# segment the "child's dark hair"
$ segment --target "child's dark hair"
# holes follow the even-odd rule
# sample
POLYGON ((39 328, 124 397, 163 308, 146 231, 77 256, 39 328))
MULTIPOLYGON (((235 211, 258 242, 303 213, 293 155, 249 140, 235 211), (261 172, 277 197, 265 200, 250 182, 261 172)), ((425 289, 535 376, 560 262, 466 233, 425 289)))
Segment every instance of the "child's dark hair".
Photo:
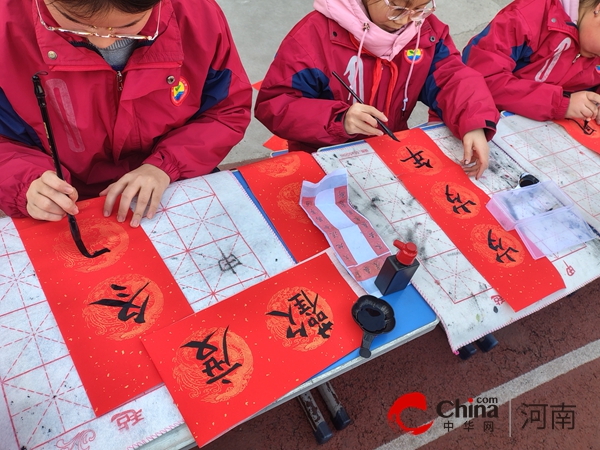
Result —
POLYGON ((102 12, 107 12, 111 10, 115 10, 130 14, 135 14, 147 11, 152 8, 162 0, 55 0, 51 3, 56 3, 67 8, 71 12, 75 13, 82 18, 88 18, 102 12))

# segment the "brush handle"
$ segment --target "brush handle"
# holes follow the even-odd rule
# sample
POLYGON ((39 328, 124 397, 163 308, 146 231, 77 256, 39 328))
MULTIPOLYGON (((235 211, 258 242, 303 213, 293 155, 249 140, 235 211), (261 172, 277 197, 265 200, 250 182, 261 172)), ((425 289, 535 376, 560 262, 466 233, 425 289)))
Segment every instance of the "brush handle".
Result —
MULTIPOLYGON (((356 100, 358 102, 363 105, 365 104, 362 99, 358 96, 350 86, 346 84, 340 76, 334 71, 331 71, 333 75, 356 100)), ((384 132, 394 140, 399 141, 393 133, 378 117, 372 116, 376 121, 379 125, 384 131, 384 132)))

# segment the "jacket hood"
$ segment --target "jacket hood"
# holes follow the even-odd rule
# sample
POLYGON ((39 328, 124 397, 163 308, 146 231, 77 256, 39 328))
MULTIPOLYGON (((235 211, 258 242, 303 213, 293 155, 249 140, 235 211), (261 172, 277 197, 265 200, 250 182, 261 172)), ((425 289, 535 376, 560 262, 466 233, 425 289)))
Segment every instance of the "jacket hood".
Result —
POLYGON ((579 0, 560 0, 565 11, 569 16, 571 18, 572 22, 576 24, 578 23, 579 5, 579 0))
POLYGON ((347 30, 360 42, 364 42, 364 47, 371 53, 380 58, 390 61, 408 44, 417 33, 417 28, 415 22, 409 22, 407 26, 398 33, 389 33, 373 23, 368 16, 363 4, 361 0, 314 0, 314 8, 327 17, 335 21, 342 27, 347 30))

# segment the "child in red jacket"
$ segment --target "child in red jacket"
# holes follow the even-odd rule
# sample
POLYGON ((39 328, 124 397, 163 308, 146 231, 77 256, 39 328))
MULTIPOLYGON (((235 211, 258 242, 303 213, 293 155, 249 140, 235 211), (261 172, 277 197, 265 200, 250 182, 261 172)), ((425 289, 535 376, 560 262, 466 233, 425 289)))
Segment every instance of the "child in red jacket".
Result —
POLYGON ((600 84, 600 0, 515 0, 500 12, 480 34, 472 38, 463 53, 463 59, 466 64, 483 74, 498 108, 536 120, 547 120, 568 118, 600 121, 598 114, 600 96, 595 92, 600 84))
POLYGON ((137 202, 130 224, 136 228, 144 215, 151 218, 155 213, 165 190, 171 181, 203 175, 212 171, 241 139, 250 120, 251 87, 236 50, 224 15, 214 0, 5 0, 0 3, 0 58, 4 63, 0 73, 0 209, 10 216, 30 216, 36 219, 58 221, 67 213, 77 214, 76 199, 105 196, 104 213, 107 217, 116 208, 118 221, 123 222, 134 198, 137 202), (57 177, 32 83, 32 75, 42 71, 41 83, 46 94, 48 113, 66 182, 57 177))
POLYGON ((293 28, 282 43, 261 87, 255 109, 255 116, 275 134, 288 140, 290 150, 314 151, 318 148, 383 134, 374 118, 380 119, 393 131, 408 129, 407 121, 418 100, 430 106, 458 138, 463 140, 465 171, 478 178, 488 166, 489 147, 486 141, 493 136, 499 115, 483 79, 477 72, 465 66, 448 33, 448 27, 431 14, 435 9, 435 1, 419 0, 314 0, 315 9, 293 28), (359 104, 332 75, 333 70, 338 73, 366 104, 359 104))

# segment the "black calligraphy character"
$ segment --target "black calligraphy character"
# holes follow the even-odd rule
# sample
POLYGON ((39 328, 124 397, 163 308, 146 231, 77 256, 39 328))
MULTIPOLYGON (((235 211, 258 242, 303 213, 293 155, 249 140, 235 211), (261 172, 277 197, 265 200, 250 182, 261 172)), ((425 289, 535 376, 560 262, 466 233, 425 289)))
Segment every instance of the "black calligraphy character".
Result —
MULTIPOLYGON (((149 298, 148 294, 141 306, 135 305, 134 302, 137 296, 148 286, 149 282, 148 282, 132 296, 129 301, 114 299, 103 299, 90 303, 105 306, 121 308, 117 316, 119 320, 125 322, 135 316, 134 322, 141 324, 141 323, 145 323, 145 312, 149 298), (130 309, 137 309, 140 310, 129 313, 130 309)), ((114 284, 111 284, 111 288, 115 291, 123 291, 128 288, 114 284)), ((130 297, 130 295, 123 292, 118 292, 115 296, 122 298, 130 297)))
POLYGON ((467 206, 470 205, 476 205, 476 203, 470 200, 463 202, 460 197, 460 193, 457 192, 455 197, 453 198, 451 193, 449 191, 449 185, 446 185, 445 195, 447 201, 453 204, 458 203, 459 205, 453 206, 453 210, 456 214, 460 214, 459 209, 462 209, 466 213, 471 213, 467 206))
POLYGON ((209 379, 205 384, 211 384, 221 379, 222 384, 231 384, 230 380, 223 378, 243 365, 237 362, 235 364, 231 365, 228 354, 226 336, 228 329, 228 327, 224 330, 222 346, 223 356, 224 360, 218 360, 211 356, 207 361, 203 361, 219 349, 208 342, 215 332, 214 332, 209 335, 202 341, 191 341, 183 345, 182 347, 197 348, 196 359, 202 361, 205 368, 201 371, 209 376, 209 379), (221 371, 224 373, 215 374, 215 371, 221 371), (223 365, 225 365, 229 368, 226 371, 223 365))
POLYGON ((575 425, 575 410, 574 412, 575 405, 566 405, 563 403, 560 405, 551 405, 551 408, 558 408, 552 410, 552 429, 558 429, 559 427, 562 429, 574 429, 575 425), (567 408, 574 408, 571 410, 565 409, 567 408))
POLYGON ((528 408, 532 408, 529 410, 529 414, 519 409, 521 413, 528 417, 524 423, 521 428, 522 429, 529 423, 533 424, 538 423, 537 429, 546 429, 546 410, 547 404, 527 404, 523 403, 522 406, 528 408))
POLYGON ((423 162, 424 158, 421 154, 422 154, 422 150, 417 151, 419 152, 413 153, 412 150, 408 147, 405 148, 408 150, 410 156, 403 160, 399 160, 402 162, 406 162, 412 159, 413 160, 413 164, 418 168, 424 167, 425 166, 429 168, 432 168, 431 162, 428 158, 426 162, 423 162))
POLYGON ((305 315, 309 316, 316 313, 318 298, 318 293, 317 293, 313 303, 302 289, 301 292, 288 299, 288 302, 294 302, 293 304, 301 315, 305 315), (301 295, 304 299, 299 299, 301 295))
POLYGON ((589 125, 589 121, 588 119, 584 120, 584 121, 583 125, 579 123, 579 121, 574 119, 568 118, 566 120, 570 120, 576 123, 581 129, 585 135, 592 135, 596 130, 589 125))
POLYGON ((315 316, 311 316, 308 321, 308 324, 311 328, 318 324, 318 334, 325 339, 331 337, 326 333, 332 328, 333 324, 330 320, 329 322, 323 323, 328 317, 323 311, 319 311, 315 316))
POLYGON ((501 263, 506 262, 501 258, 505 257, 510 261, 514 262, 517 261, 510 256, 509 252, 513 252, 518 253, 519 251, 509 246, 506 250, 503 248, 502 242, 502 238, 498 238, 498 245, 494 245, 495 240, 492 236, 492 231, 491 228, 488 232, 488 244, 489 248, 497 252, 500 250, 505 250, 503 254, 496 254, 496 260, 501 263))
POLYGON ((294 337, 298 334, 303 337, 308 337, 308 335, 303 322, 299 328, 295 332, 292 328, 291 325, 297 326, 293 318, 290 304, 288 308, 288 313, 283 312, 275 310, 267 313, 267 315, 277 316, 282 317, 287 317, 289 321, 290 325, 289 325, 285 336, 289 339, 294 337))

